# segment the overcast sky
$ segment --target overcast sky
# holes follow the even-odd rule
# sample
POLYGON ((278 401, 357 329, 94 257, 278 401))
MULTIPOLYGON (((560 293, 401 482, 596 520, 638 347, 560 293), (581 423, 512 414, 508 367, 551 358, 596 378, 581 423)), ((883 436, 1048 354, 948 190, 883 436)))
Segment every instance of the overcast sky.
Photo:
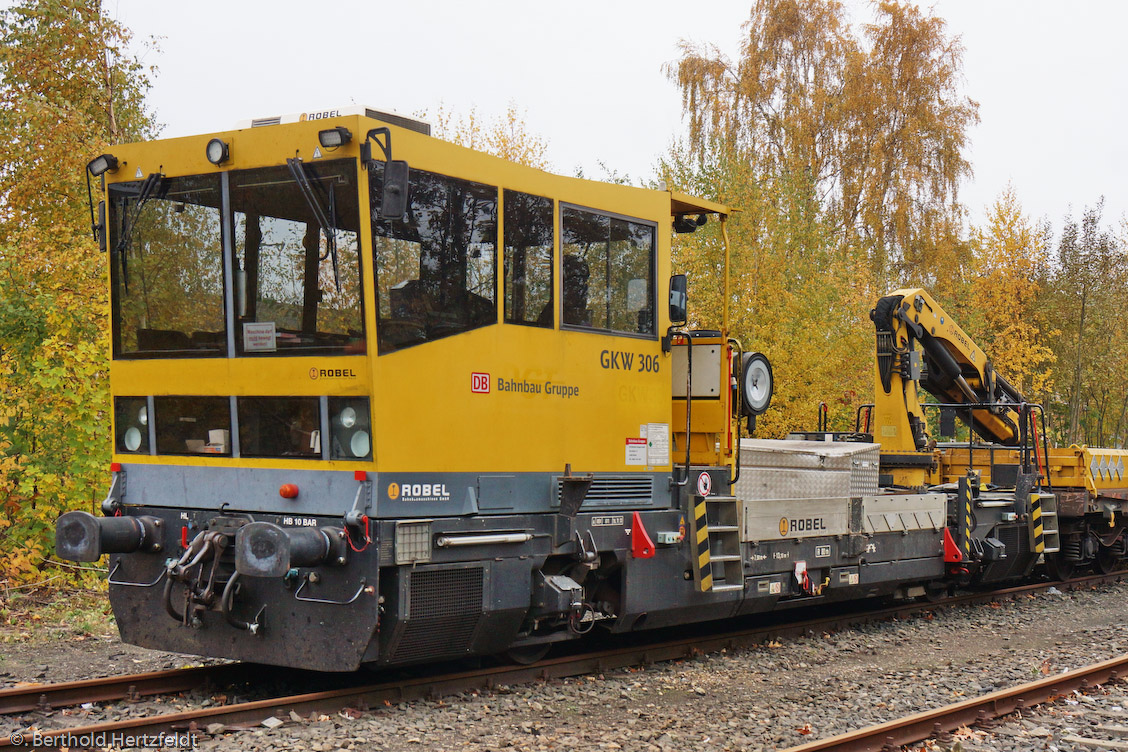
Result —
MULTIPOLYGON (((146 53, 145 62, 160 68, 149 98, 167 137, 227 129, 248 118, 359 104, 411 113, 443 107, 458 115, 475 108, 482 117, 501 115, 514 102, 530 130, 547 141, 554 171, 598 178, 606 174, 600 164, 635 181, 653 176, 655 163, 682 131, 680 93, 663 72, 663 65, 678 58, 678 40, 713 43, 735 57, 750 0, 611 0, 553 3, 524 0, 303 1, 299 0, 103 0, 105 10, 134 31, 139 41, 158 37, 159 51, 146 53)), ((977 220, 1010 180, 1029 215, 1049 218, 1057 231, 1071 206, 1075 214, 1106 196, 1105 224, 1115 224, 1128 209, 1124 133, 1128 119, 1128 80, 1121 39, 1128 24, 1128 3, 1111 0, 940 0, 922 3, 947 20, 950 33, 963 37, 967 94, 980 103, 981 124, 974 129, 970 156, 976 175, 961 193, 977 220)), ((847 0, 856 19, 868 13, 866 0, 847 0)))

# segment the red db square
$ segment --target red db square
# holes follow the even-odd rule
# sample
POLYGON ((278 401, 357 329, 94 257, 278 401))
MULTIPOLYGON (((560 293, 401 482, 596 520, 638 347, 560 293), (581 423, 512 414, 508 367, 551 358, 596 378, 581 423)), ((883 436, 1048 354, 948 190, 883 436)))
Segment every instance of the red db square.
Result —
POLYGON ((488 373, 484 373, 472 372, 471 390, 473 393, 489 394, 490 390, 490 377, 488 373))

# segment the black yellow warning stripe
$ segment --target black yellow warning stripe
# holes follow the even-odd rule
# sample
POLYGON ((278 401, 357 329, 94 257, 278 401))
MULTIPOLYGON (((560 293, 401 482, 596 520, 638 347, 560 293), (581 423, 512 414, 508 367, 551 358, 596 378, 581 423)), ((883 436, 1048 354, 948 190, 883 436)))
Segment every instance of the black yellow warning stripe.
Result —
POLYGON ((1036 553, 1043 553, 1045 548, 1045 542, 1044 523, 1042 517, 1041 495, 1037 493, 1031 493, 1030 497, 1031 519, 1031 523, 1033 535, 1033 551, 1036 553))
POLYGON ((707 518, 707 505, 704 497, 694 496, 693 514, 691 516, 691 534, 695 542, 694 579, 700 592, 709 592, 712 588, 712 570, 711 566, 709 532, 707 518))
POLYGON ((968 477, 964 477, 959 480, 958 490, 959 498, 963 503, 963 513, 959 530, 960 538, 959 542, 966 560, 970 560, 972 547, 971 534, 973 523, 972 498, 971 485, 968 477))

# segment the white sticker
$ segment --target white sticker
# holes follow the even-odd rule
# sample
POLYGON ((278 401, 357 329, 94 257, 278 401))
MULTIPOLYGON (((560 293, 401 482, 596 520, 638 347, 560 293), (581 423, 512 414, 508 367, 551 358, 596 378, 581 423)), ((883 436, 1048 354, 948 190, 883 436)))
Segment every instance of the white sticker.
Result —
POLYGON ((648 443, 647 447, 648 465, 655 466, 670 465, 669 436, 668 424, 662 423, 649 423, 647 427, 646 435, 648 443))
POLYGON ((591 526, 622 526, 624 523, 624 517, 621 515, 613 515, 611 516, 595 516, 591 518, 591 526))
POLYGON ((136 172, 135 177, 135 178, 140 179, 144 177, 144 176, 140 167, 139 166, 136 172))
POLYGON ((316 159, 323 157, 319 147, 315 147, 315 150, 313 154, 313 158, 316 159))
POLYGON ((268 322, 244 322, 243 327, 243 347, 245 352, 273 352, 277 350, 275 324, 272 320, 268 322))
POLYGON ((642 466, 647 464, 647 440, 644 438, 627 438, 625 446, 625 464, 629 466, 642 466))
POLYGON ((697 486, 698 494, 703 497, 709 496, 711 492, 711 477, 708 472, 703 472, 698 476, 697 486))

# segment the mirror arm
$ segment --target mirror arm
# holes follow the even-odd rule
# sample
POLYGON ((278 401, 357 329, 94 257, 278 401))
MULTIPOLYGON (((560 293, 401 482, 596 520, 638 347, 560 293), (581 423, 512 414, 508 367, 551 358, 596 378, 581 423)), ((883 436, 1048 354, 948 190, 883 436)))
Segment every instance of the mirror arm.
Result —
POLYGON ((371 145, 370 141, 374 141, 380 148, 383 153, 386 162, 391 162, 391 136, 390 131, 387 127, 373 128, 366 134, 365 141, 360 147, 362 162, 367 165, 373 161, 371 145), (381 135, 385 137, 381 142, 377 137, 381 135))
MULTIPOLYGON (((90 211, 91 227, 94 239, 101 242, 102 250, 106 250, 104 240, 100 240, 100 235, 104 228, 104 223, 100 224, 96 219, 94 205, 92 198, 92 191, 89 170, 85 171, 86 179, 86 183, 88 191, 88 202, 90 211)), ((102 181, 104 185, 104 177, 102 181)))

